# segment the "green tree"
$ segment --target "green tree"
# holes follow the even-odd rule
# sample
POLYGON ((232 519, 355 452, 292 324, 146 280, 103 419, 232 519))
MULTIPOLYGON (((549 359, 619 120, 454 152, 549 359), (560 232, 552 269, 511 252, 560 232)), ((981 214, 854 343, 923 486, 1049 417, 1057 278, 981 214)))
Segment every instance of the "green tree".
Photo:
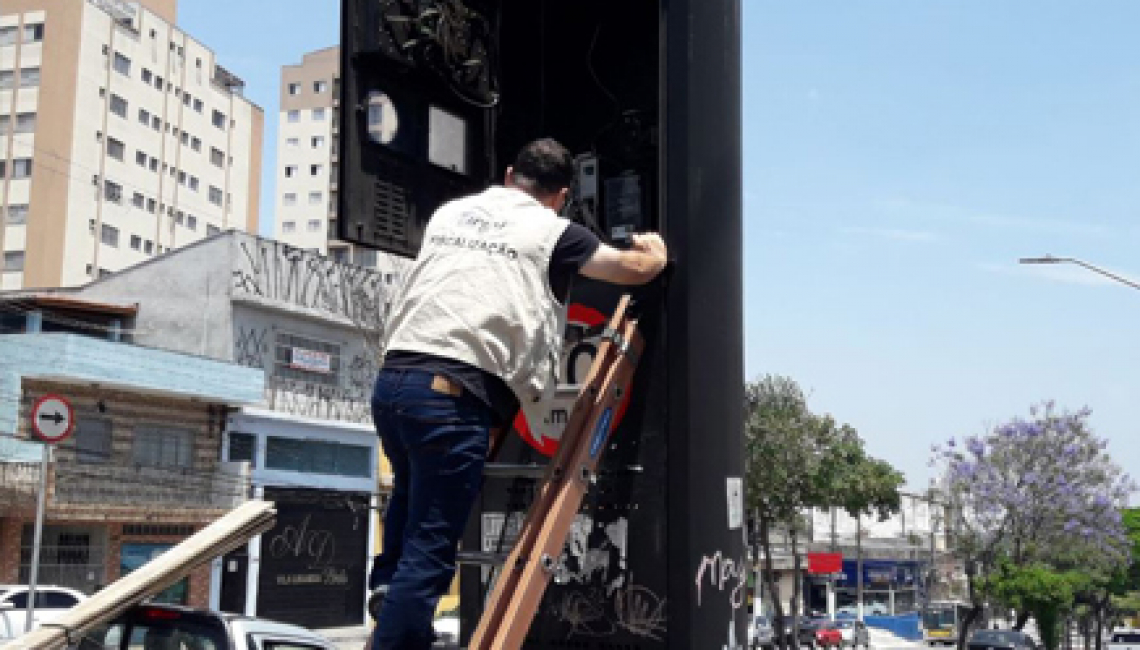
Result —
POLYGON ((1077 572, 1060 572, 1042 563, 1020 565, 1004 560, 997 571, 979 580, 979 589, 986 595, 1020 612, 1028 612, 1036 620, 1041 640, 1047 650, 1056 650, 1059 646, 1062 619, 1074 606, 1076 593, 1087 588, 1088 576, 1077 572))
MULTIPOLYGON (((745 408, 746 500, 757 530, 758 555, 763 558, 763 592, 771 605, 776 631, 788 629, 774 579, 771 537, 775 528, 788 530, 795 575, 800 571, 798 545, 803 513, 810 508, 841 507, 853 516, 875 513, 884 518, 899 510, 900 499, 898 491, 903 482, 902 474, 884 462, 867 456, 861 439, 854 427, 838 424, 832 417, 815 415, 808 409, 806 397, 797 383, 788 377, 768 375, 746 385, 745 408)), ((793 612, 792 638, 798 638, 798 612, 793 612)), ((799 580, 794 585, 792 603, 799 603, 799 580)), ((779 632, 778 642, 783 648, 787 636, 779 632)))

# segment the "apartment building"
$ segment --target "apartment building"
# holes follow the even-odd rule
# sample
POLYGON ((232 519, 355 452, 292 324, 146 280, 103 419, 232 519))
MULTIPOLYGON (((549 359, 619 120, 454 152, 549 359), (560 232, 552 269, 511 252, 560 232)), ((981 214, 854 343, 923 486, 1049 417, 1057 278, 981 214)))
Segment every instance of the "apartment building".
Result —
POLYGON ((275 217, 275 239, 310 251, 322 253, 336 260, 370 268, 377 267, 378 259, 375 251, 357 247, 336 238, 337 222, 338 111, 339 103, 339 47, 330 47, 303 55, 301 64, 283 66, 281 76, 279 128, 277 154, 275 217))
POLYGON ((257 232, 263 111, 242 96, 244 82, 217 63, 214 53, 175 25, 175 0, 147 0, 132 4, 119 0, 5 0, 0 9, 0 252, 0 289, 76 286, 227 229, 257 232))

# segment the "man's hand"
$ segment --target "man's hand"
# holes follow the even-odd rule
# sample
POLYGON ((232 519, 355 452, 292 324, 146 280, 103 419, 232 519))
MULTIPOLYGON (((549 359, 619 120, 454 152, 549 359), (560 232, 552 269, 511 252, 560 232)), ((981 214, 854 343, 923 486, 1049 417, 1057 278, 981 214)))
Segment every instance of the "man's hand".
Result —
POLYGON ((667 262, 667 248, 661 236, 657 233, 640 233, 632 235, 632 243, 631 248, 648 256, 653 262, 657 264, 654 275, 660 272, 665 266, 667 262))
POLYGON ((660 235, 654 233, 634 234, 629 249, 618 249, 603 243, 598 248, 592 258, 582 266, 580 273, 589 278, 621 285, 640 285, 650 282, 663 270, 667 262, 667 249, 660 235))

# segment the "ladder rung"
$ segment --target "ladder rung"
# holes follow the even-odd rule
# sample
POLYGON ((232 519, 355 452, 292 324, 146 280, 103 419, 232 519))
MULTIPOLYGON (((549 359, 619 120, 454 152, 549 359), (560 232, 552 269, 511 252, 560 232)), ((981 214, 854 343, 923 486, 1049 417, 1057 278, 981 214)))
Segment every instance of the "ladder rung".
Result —
POLYGON ((520 464, 514 463, 486 463, 484 466, 484 476, 495 478, 517 478, 542 479, 546 472, 547 466, 533 463, 520 464))
POLYGON ((457 553, 456 561, 461 564, 498 565, 505 563, 509 556, 510 550, 499 552, 461 551, 457 553))

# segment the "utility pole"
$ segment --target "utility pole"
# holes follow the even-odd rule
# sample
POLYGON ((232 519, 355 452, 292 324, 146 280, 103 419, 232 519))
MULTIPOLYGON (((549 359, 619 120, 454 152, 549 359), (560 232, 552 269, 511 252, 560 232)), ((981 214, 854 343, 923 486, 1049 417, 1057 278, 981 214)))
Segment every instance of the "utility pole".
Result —
POLYGON ((856 515, 857 531, 856 539, 857 559, 857 594, 858 616, 860 621, 864 621, 864 603, 863 584, 864 580, 863 557, 861 540, 862 536, 861 520, 861 516, 856 515))

